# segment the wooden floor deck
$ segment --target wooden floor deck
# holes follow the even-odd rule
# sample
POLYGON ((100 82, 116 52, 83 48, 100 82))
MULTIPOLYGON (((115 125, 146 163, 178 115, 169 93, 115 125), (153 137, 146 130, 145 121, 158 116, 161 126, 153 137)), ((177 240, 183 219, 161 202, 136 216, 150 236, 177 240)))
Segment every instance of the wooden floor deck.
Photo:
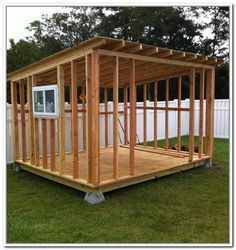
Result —
MULTIPOLYGON (((23 163, 22 160, 15 161, 22 165, 24 169, 39 175, 78 189, 84 191, 88 188, 95 192, 100 191, 104 192, 141 182, 151 179, 199 166, 210 159, 211 157, 205 156, 200 160, 197 155, 194 155, 193 162, 190 163, 187 154, 183 155, 183 154, 178 157, 165 154, 164 150, 158 150, 150 149, 150 152, 145 152, 138 149, 135 150, 135 172, 134 176, 129 176, 129 149, 124 147, 119 147, 118 159, 118 174, 119 178, 116 180, 112 179, 112 166, 113 148, 113 147, 100 149, 100 174, 101 182, 99 186, 95 186, 87 183, 87 173, 88 169, 87 164, 87 156, 86 152, 79 152, 79 164, 80 178, 74 180, 72 177, 72 164, 73 158, 71 153, 67 153, 65 162, 66 166, 66 174, 62 176, 60 175, 59 171, 53 172, 50 171, 50 157, 48 157, 48 169, 42 169, 42 158, 40 158, 40 166, 38 167, 31 165, 29 160, 23 163), (66 179, 66 184, 62 181, 66 179)), ((56 166, 59 166, 59 157, 56 155, 56 166)))

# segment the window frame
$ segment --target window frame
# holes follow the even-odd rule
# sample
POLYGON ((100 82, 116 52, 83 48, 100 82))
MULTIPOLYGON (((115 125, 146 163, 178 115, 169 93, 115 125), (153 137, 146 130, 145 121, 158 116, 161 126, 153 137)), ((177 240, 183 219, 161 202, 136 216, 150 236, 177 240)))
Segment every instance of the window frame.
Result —
POLYGON ((36 86, 32 87, 33 111, 33 115, 36 117, 42 117, 55 118, 59 117, 59 106, 58 89, 58 85, 48 85, 44 86, 36 86), (45 92, 49 90, 53 90, 54 94, 54 112, 46 112, 46 96, 45 92), (43 112, 36 112, 35 109, 35 92, 38 92, 41 91, 43 92, 43 112))

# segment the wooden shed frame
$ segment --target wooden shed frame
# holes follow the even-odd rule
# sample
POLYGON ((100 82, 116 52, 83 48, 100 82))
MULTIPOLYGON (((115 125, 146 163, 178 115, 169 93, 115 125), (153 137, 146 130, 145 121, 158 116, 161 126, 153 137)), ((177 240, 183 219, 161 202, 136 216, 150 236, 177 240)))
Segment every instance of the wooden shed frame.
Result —
POLYGON ((8 79, 11 83, 14 159, 15 163, 25 170, 82 191, 99 195, 104 192, 195 167, 205 164, 210 164, 213 154, 214 95, 215 83, 215 65, 222 64, 223 60, 206 56, 163 48, 127 41, 103 37, 95 37, 76 46, 53 55, 9 74, 8 79), (34 117, 32 110, 32 86, 58 84, 59 90, 59 119, 53 119, 34 117), (71 132, 72 152, 65 152, 65 107, 64 98, 66 85, 71 87, 71 132), (199 145, 199 153, 194 153, 194 125, 195 75, 200 74, 200 86, 199 145), (169 149, 168 130, 168 111, 176 111, 178 116, 178 137, 177 150, 169 149), (181 111, 189 112, 189 152, 181 151, 181 111), (186 108, 181 108, 181 78, 186 75, 190 75, 190 107, 186 108), (145 112, 149 109, 154 109, 154 147, 147 146, 146 137, 147 124, 145 112), (165 110, 165 148, 158 148, 157 127, 163 125, 157 124, 157 110, 165 110), (178 78, 178 107, 168 107, 169 95, 169 82, 170 78, 178 78), (136 109, 143 109, 143 145, 137 145, 136 134, 136 109), (165 107, 157 107, 157 88, 159 80, 165 80, 166 88, 166 96, 165 107), (154 82, 154 107, 146 107, 146 86, 150 81, 154 82), (100 148, 99 137, 100 127, 99 123, 100 115, 104 115, 105 123, 105 148, 100 148), (136 106, 136 88, 137 84, 143 84, 144 91, 144 107, 136 106), (123 129, 125 142, 121 145, 118 140, 118 117, 121 112, 124 116, 123 129), (108 146, 108 136, 107 127, 108 115, 113 115, 113 146, 108 146), (123 88, 124 102, 124 111, 118 111, 118 100, 119 88, 123 88), (108 88, 113 88, 113 111, 107 111, 108 95, 108 88), (83 109, 78 109, 78 101, 77 92, 79 86, 86 97, 82 102, 83 109), (99 90, 104 87, 104 95, 105 111, 101 112, 99 108, 100 98, 99 90), (83 115, 83 133, 78 133, 78 112, 83 115), (42 127, 42 156, 39 152, 39 123, 42 127), (59 131, 58 141, 58 154, 56 150, 55 125, 56 123, 59 131), (83 150, 78 151, 78 137, 83 137, 83 150), (21 121, 21 146, 19 138, 18 113, 20 113, 21 121), (28 112, 29 135, 26 139, 26 112, 28 112), (203 145, 203 125, 205 121, 205 151, 203 145), (206 118, 204 122, 204 95, 206 100, 206 118), (18 91, 20 96, 20 108, 18 111, 17 100, 18 91), (50 142, 48 146, 47 130, 50 129, 50 142), (25 105, 25 89, 27 85, 27 105, 25 105), (29 152, 25 151, 27 142, 29 146, 29 152), (20 146, 22 151, 21 158, 19 151, 20 146), (46 153, 50 146, 50 154, 46 153))

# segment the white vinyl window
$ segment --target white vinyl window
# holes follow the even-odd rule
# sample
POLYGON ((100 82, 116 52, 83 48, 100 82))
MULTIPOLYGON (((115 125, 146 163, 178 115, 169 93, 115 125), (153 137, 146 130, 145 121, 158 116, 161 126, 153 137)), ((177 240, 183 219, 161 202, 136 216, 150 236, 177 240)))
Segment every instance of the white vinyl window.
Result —
POLYGON ((45 86, 37 86, 32 88, 33 102, 33 112, 34 116, 51 117, 58 117, 59 114, 58 109, 58 86, 56 85, 49 85, 45 86))

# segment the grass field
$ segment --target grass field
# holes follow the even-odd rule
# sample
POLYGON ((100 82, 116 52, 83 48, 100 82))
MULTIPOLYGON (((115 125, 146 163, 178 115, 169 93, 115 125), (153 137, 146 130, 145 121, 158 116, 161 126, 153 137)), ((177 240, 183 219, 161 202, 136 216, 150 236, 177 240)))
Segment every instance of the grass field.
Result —
POLYGON ((105 194, 106 202, 93 206, 83 201, 84 193, 72 189, 42 178, 23 171, 18 174, 13 172, 12 167, 8 167, 7 176, 7 243, 14 243, 228 243, 229 239, 229 141, 224 139, 215 139, 214 146, 214 166, 210 170, 201 167, 161 178, 114 191, 105 194))

